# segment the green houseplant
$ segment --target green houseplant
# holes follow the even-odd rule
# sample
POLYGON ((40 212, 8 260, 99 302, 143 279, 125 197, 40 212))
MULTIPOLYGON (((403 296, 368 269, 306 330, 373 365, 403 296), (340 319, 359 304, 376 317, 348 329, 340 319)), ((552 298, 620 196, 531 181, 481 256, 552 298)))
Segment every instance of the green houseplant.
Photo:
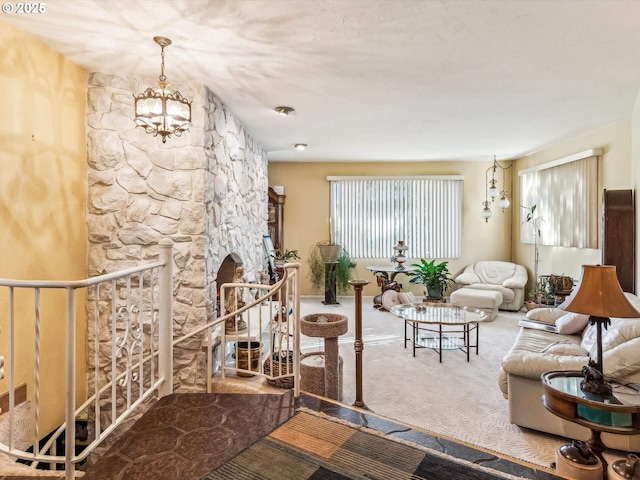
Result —
POLYGON ((307 261, 309 268, 308 276, 314 290, 320 290, 324 285, 325 291, 325 304, 336 304, 335 295, 336 290, 342 294, 346 293, 350 287, 348 282, 351 277, 351 271, 357 265, 352 260, 349 254, 342 246, 325 241, 316 243, 311 249, 307 261))
MULTIPOLYGON (((540 226, 544 220, 536 213, 537 205, 535 204, 530 207, 522 206, 522 208, 526 210, 525 220, 521 223, 525 225, 531 230, 533 236, 534 250, 534 277, 533 275, 534 286, 529 293, 531 300, 537 304, 540 304, 541 298, 545 293, 544 285, 540 280, 538 276, 539 254, 538 242, 541 233, 540 226)), ((533 307, 528 305, 527 308, 531 308, 533 307)))
POLYGON ((274 263, 278 265, 283 265, 295 259, 300 259, 299 255, 297 250, 288 250, 286 249, 283 251, 278 250, 274 256, 273 254, 274 263))
POLYGON ((433 299, 441 299, 445 289, 453 283, 453 279, 450 278, 450 273, 448 269, 448 262, 444 261, 437 264, 435 259, 429 262, 422 258, 419 263, 410 265, 417 268, 415 270, 406 272, 407 276, 412 277, 409 283, 422 284, 427 288, 427 297, 433 299))

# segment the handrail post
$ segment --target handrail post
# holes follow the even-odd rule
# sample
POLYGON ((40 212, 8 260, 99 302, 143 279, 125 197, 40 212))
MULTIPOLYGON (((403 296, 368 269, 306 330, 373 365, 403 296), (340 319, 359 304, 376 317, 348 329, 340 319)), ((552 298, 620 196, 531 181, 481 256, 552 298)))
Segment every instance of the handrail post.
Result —
MULTIPOLYGON (((284 266, 287 270, 287 276, 289 279, 289 275, 293 276, 293 299, 294 303, 293 310, 293 316, 292 320, 294 327, 293 365, 294 383, 294 398, 300 398, 300 392, 300 322, 300 280, 299 276, 300 272, 300 264, 288 264, 284 266)), ((288 312, 285 313, 288 317, 288 312)))
POLYGON ((355 296, 355 324, 356 328, 354 346, 356 361, 356 399, 353 405, 360 408, 367 408, 363 400, 363 360, 362 356, 364 348, 364 343, 362 339, 362 295, 363 287, 369 283, 369 281, 363 280, 349 280, 349 284, 354 288, 355 296))
POLYGON ((158 366, 159 374, 163 380, 159 389, 159 398, 173 393, 173 316, 172 312, 173 298, 172 290, 173 278, 173 260, 172 255, 173 243, 169 238, 164 238, 159 241, 160 253, 160 260, 164 263, 159 278, 159 328, 158 332, 159 336, 159 355, 158 366))
POLYGON ((67 287, 66 292, 66 404, 65 421, 66 425, 65 436, 65 478, 68 480, 73 480, 75 471, 73 460, 75 455, 75 432, 76 384, 75 380, 76 374, 76 304, 75 289, 67 287))

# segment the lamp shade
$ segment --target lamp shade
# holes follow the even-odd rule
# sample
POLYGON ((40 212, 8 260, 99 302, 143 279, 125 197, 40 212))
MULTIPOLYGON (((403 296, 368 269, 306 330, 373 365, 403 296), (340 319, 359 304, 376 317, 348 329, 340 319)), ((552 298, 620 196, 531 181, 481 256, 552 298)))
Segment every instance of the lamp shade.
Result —
POLYGON ((560 308, 567 311, 584 314, 596 317, 640 318, 640 313, 628 301, 618 281, 615 266, 605 265, 582 265, 582 276, 577 290, 573 292, 560 308))

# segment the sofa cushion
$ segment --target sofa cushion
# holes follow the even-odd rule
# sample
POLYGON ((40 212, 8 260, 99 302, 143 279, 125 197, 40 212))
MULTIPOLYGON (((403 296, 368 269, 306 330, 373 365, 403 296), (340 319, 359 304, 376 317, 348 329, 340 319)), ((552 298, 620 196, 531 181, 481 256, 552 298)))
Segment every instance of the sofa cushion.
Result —
POLYGON ((548 345, 540 353, 554 355, 580 356, 584 357, 589 355, 589 352, 580 347, 578 344, 566 341, 561 341, 556 343, 548 345))
POLYGON ((570 334, 581 333, 587 325, 589 320, 589 315, 586 315, 577 313, 569 312, 556 320, 555 324, 557 328, 557 332, 560 334, 570 334))
POLYGON ((638 382, 640 379, 640 336, 610 349, 603 354, 603 368, 606 374, 612 375, 619 378, 623 378, 630 382, 638 382))
POLYGON ((558 334, 535 329, 521 328, 512 348, 503 358, 502 367, 507 374, 539 379, 541 374, 550 370, 579 370, 588 363, 589 356, 563 355, 541 352, 548 346, 562 341, 579 346, 580 336, 576 335, 567 335, 559 336, 558 334))
MULTIPOLYGON (((621 344, 636 338, 640 337, 640 319, 631 319, 611 318, 611 325, 606 329, 602 328, 602 342, 603 352, 606 352, 621 344)), ((590 352, 591 356, 595 358, 597 350, 597 325, 589 325, 584 331, 582 335, 581 346, 590 352)))
POLYGON ((455 279, 456 283, 464 285, 470 285, 476 283, 481 283, 480 279, 473 271, 473 265, 469 265, 471 266, 466 267, 462 274, 458 275, 455 279))
POLYGON ((497 285, 502 285, 504 281, 513 277, 516 269, 516 265, 512 263, 497 261, 480 261, 475 263, 473 270, 482 283, 497 285))
POLYGON ((526 315, 528 319, 537 321, 553 325, 555 325, 556 320, 567 314, 567 312, 560 310, 556 308, 534 308, 536 309, 529 310, 526 315))

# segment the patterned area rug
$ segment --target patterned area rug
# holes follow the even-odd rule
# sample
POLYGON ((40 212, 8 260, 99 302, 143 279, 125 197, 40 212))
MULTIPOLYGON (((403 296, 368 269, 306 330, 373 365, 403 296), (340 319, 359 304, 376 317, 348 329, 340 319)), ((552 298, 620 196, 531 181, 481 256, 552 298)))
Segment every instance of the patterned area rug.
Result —
POLYGON ((225 479, 241 480, 246 479, 303 480, 310 479, 334 480, 362 478, 383 480, 396 479, 418 480, 423 479, 435 480, 464 479, 484 480, 515 479, 516 477, 446 455, 364 428, 333 419, 301 411, 269 435, 260 440, 207 476, 202 480, 225 479))

